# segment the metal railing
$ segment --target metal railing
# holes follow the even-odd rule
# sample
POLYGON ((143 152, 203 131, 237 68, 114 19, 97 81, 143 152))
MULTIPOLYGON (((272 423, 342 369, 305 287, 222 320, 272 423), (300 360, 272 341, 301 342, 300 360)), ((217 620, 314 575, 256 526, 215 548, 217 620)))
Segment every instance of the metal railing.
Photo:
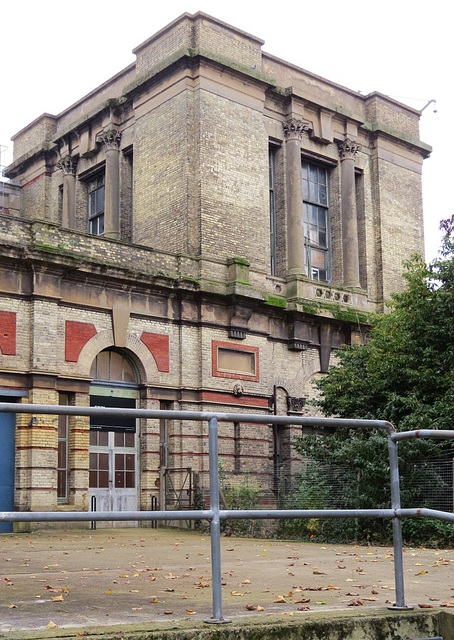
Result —
POLYGON ((332 518, 392 518, 396 603, 388 608, 395 610, 411 609, 405 603, 401 518, 406 517, 427 517, 454 522, 454 514, 425 508, 401 509, 397 445, 400 440, 417 438, 454 439, 454 431, 436 431, 428 430, 397 432, 390 422, 378 420, 351 420, 335 418, 315 418, 305 417, 163 410, 121 409, 59 405, 41 405, 10 403, 0 403, 0 412, 6 413, 93 416, 121 415, 139 419, 166 419, 209 422, 209 454, 210 508, 201 510, 165 511, 57 512, 0 512, 0 522, 51 522, 86 521, 95 523, 99 521, 134 521, 205 520, 210 522, 211 540, 212 598, 212 618, 205 622, 216 623, 225 623, 222 607, 221 568, 221 520, 226 519, 332 518), (274 509, 252 510, 232 510, 220 509, 218 442, 218 422, 236 423, 241 422, 264 424, 293 425, 316 428, 324 427, 335 428, 347 427, 355 429, 377 429, 387 432, 391 493, 391 505, 389 509, 325 509, 321 510, 305 509, 278 510, 274 509))

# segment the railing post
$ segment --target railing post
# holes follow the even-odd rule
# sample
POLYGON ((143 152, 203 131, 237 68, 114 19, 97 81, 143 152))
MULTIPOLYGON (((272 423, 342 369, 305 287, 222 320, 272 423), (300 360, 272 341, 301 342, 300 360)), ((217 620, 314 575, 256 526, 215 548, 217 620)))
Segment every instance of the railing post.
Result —
MULTIPOLYGON (((402 527, 400 516, 395 515, 392 519, 394 555, 394 567, 395 585, 396 601, 394 605, 388 607, 388 609, 399 610, 406 610, 414 608, 405 604, 404 581, 403 558, 402 527)), ((390 470, 391 493, 392 509, 395 511, 401 509, 400 489, 397 444, 388 433, 388 443, 390 470)))
MULTIPOLYGON (((157 497, 154 495, 152 495, 151 498, 151 511, 157 511, 158 509, 158 504, 157 497)), ((157 529, 157 520, 151 520, 151 528, 157 529)))
MULTIPOLYGON (((93 512, 96 512, 96 497, 97 496, 93 495, 91 497, 91 509, 89 509, 93 512)), ((96 530, 96 525, 97 525, 96 521, 91 521, 91 522, 90 526, 91 530, 96 530)))
POLYGON ((229 622, 223 618, 222 609, 221 563, 220 536, 220 524, 219 471, 218 446, 218 423, 216 417, 212 417, 209 421, 209 468, 210 490, 210 509, 213 513, 211 521, 211 552, 212 586, 213 614, 211 619, 204 621, 208 623, 217 623, 219 624, 229 622))

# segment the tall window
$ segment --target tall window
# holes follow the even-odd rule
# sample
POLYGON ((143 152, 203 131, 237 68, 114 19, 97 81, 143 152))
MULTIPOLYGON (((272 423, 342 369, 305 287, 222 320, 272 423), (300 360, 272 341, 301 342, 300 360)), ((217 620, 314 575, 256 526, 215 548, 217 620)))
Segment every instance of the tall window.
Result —
POLYGON ((105 186, 104 173, 100 174, 88 183, 88 232, 95 235, 102 235, 104 232, 104 217, 105 195, 105 186))
MULTIPOLYGON (((160 455, 160 467, 168 467, 168 421, 167 417, 160 418, 160 441, 159 445, 160 455)), ((160 401, 160 410, 166 410, 170 409, 170 403, 164 401, 160 401)))
POLYGON ((302 161, 303 214, 305 245, 305 262, 306 274, 314 280, 330 282, 330 249, 329 216, 328 171, 325 167, 302 161))
MULTIPOLYGON (((68 449, 69 427, 69 415, 58 415, 58 452, 57 475, 57 498, 58 502, 67 502, 68 498, 68 449)), ((69 398, 68 394, 62 393, 59 396, 59 405, 69 405, 69 398)))
POLYGON ((274 147, 270 146, 269 149, 269 191, 270 213, 270 269, 271 275, 276 275, 276 223, 275 200, 275 157, 276 151, 274 147))

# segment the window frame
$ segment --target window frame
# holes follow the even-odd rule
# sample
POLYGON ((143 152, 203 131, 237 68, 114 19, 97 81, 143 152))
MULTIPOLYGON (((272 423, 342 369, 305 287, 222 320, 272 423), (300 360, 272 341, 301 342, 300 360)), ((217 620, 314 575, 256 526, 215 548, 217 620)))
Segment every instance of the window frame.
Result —
MULTIPOLYGON (((57 438, 57 504, 66 504, 69 500, 69 432, 70 426, 69 415, 58 415, 57 438), (65 449, 61 456, 61 448, 65 449), (64 482, 61 481, 64 477, 64 482), (64 435, 61 435, 63 431, 64 435)), ((59 393, 59 405, 70 406, 70 396, 66 393, 59 393)))
POLYGON ((87 230, 91 235, 100 236, 104 234, 105 214, 105 170, 103 170, 90 177, 86 182, 87 194, 87 230), (98 208, 98 199, 102 192, 102 206, 98 208), (95 201, 95 210, 92 212, 92 202, 95 201))
POLYGON ((275 277, 277 273, 277 234, 276 211, 276 159, 277 145, 269 144, 268 158, 269 176, 269 191, 270 231, 270 274, 275 277))
POLYGON ((301 161, 301 175, 303 199, 303 209, 302 213, 304 233, 304 262, 306 274, 312 280, 329 283, 332 279, 332 248, 330 228, 330 198, 329 194, 330 168, 326 165, 312 161, 302 156, 301 161), (324 254, 324 268, 315 265, 311 259, 312 249, 324 254), (310 172, 315 169, 319 177, 316 182, 310 179, 310 172), (317 220, 313 223, 309 218, 315 214, 317 220), (319 180, 321 171, 324 175, 324 181, 319 180), (320 222, 321 213, 324 219, 324 227, 320 222), (315 234, 318 241, 314 241, 310 236, 315 234), (324 232, 325 242, 319 242, 324 232), (319 277, 324 270, 326 277, 319 277), (305 166, 307 176, 305 176, 305 166), (315 184, 315 188, 310 186, 315 184))

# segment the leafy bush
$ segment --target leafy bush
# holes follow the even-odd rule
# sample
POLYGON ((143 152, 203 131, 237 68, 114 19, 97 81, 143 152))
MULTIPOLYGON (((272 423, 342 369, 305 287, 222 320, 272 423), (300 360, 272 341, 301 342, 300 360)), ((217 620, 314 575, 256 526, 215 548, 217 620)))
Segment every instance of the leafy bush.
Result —
MULTIPOLYGON (((228 510, 244 510, 257 509, 258 505, 259 489, 255 482, 250 478, 249 474, 244 475, 238 483, 228 482, 222 458, 219 462, 220 491, 221 505, 228 510)), ((221 530, 224 534, 228 535, 251 536, 249 537, 259 536, 263 523, 259 520, 247 519, 230 519, 221 521, 221 530)))

